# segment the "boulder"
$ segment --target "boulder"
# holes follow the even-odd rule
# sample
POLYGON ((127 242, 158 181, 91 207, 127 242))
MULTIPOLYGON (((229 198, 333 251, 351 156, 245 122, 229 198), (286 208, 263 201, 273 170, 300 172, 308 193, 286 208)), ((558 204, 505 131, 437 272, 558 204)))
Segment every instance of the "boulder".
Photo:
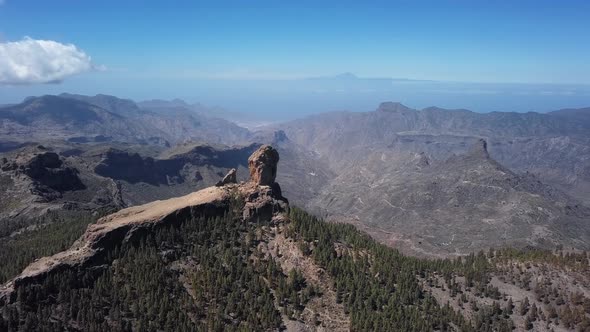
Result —
POLYGON ((229 184, 233 184, 237 183, 237 172, 235 168, 233 168, 229 170, 229 171, 225 176, 223 179, 216 183, 216 186, 219 187, 229 184))

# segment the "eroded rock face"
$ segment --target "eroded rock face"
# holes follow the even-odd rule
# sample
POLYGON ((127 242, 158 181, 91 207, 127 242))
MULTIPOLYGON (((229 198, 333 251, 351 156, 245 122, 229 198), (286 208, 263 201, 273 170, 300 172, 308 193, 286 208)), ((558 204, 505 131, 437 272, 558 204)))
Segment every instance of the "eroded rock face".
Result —
POLYGON ((110 263, 107 253, 118 245, 129 242, 137 243, 146 235, 165 225, 179 224, 188 218, 197 216, 210 217, 222 216, 232 208, 233 200, 236 196, 242 197, 244 202, 242 214, 243 221, 248 222, 270 221, 288 208, 288 202, 281 194, 280 186, 274 182, 279 157, 277 151, 269 146, 264 146, 252 155, 249 159, 254 180, 236 185, 236 172, 233 168, 224 179, 227 184, 220 186, 213 186, 184 196, 127 208, 99 219, 95 224, 90 224, 84 234, 67 250, 49 257, 44 257, 33 262, 18 276, 0 287, 0 306, 15 301, 16 295, 14 291, 19 285, 40 283, 52 273, 66 269, 81 275, 90 268, 110 263))
POLYGON ((29 157, 25 157, 18 161, 13 163, 7 162, 2 170, 6 171, 15 170, 19 173, 27 176, 34 182, 31 191, 49 199, 52 196, 59 197, 61 192, 79 190, 86 188, 80 179, 76 168, 66 166, 57 153, 53 152, 42 152, 29 157))
POLYGON ((269 186, 276 182, 275 181, 277 172, 277 167, 279 160, 279 155, 276 149, 268 145, 263 145, 249 157, 248 162, 250 174, 250 180, 257 185, 264 185, 269 186))
POLYGON ((488 146, 486 140, 481 138, 474 144, 473 144, 468 153, 472 155, 479 156, 477 157, 489 158, 488 146))
POLYGON ((223 186, 229 184, 233 184, 237 183, 237 172, 235 168, 233 168, 225 175, 226 176, 215 185, 218 187, 223 186))
POLYGON ((261 187, 251 182, 243 184, 239 187, 240 193, 243 195, 245 203, 243 209, 243 220, 247 222, 257 222, 261 220, 269 220, 276 214, 286 211, 288 207, 288 200, 282 196, 280 187, 277 182, 270 186, 265 186, 261 187))

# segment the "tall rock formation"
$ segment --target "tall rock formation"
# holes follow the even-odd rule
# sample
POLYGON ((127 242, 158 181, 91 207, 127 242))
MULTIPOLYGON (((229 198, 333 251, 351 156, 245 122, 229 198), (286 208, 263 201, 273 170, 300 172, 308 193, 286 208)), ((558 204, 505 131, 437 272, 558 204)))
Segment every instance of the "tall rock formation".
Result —
POLYGON ((245 205, 243 211, 243 219, 249 221, 255 221, 261 219, 266 219, 271 217, 278 212, 283 211, 287 208, 288 202, 282 195, 279 184, 275 182, 279 159, 279 155, 276 149, 269 145, 263 145, 248 158, 248 162, 250 175, 250 181, 242 186, 246 190, 241 190, 245 195, 245 205))
POLYGON ((98 220, 95 224, 90 224, 84 234, 67 250, 48 257, 44 257, 33 262, 18 276, 0 287, 0 305, 16 301, 15 288, 21 285, 42 283, 46 278, 57 271, 70 270, 81 275, 88 269, 110 263, 108 252, 123 243, 137 243, 148 234, 168 225, 177 225, 191 217, 212 217, 221 216, 236 208, 236 202, 242 202, 243 222, 269 221, 288 208, 288 202, 281 194, 280 188, 275 181, 278 159, 278 152, 266 144, 253 153, 249 160, 251 180, 240 184, 228 182, 220 186, 213 186, 184 196, 127 208, 98 220))
POLYGON ((250 180, 257 185, 265 185, 270 186, 275 182, 277 171, 277 167, 279 160, 279 154, 274 148, 268 145, 263 145, 249 157, 248 161, 250 173, 250 180))

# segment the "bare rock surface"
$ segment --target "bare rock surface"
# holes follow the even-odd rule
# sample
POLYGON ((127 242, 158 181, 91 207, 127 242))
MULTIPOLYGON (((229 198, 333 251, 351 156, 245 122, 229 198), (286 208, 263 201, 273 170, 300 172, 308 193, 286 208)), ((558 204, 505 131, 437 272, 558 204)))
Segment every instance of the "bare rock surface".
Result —
POLYGON ((590 209, 575 202, 561 191, 544 184, 535 175, 515 173, 494 160, 488 153, 486 140, 477 140, 465 154, 454 155, 445 160, 426 163, 424 155, 405 155, 403 160, 397 161, 392 154, 374 153, 364 162, 340 173, 334 182, 312 200, 312 204, 323 208, 322 214, 330 216, 333 220, 350 222, 385 244, 396 247, 409 254, 433 257, 445 257, 465 254, 485 248, 501 246, 555 248, 560 245, 585 249, 590 248, 590 232, 587 222, 590 215, 590 209))
MULTIPOLYGON (((242 197, 244 202, 244 221, 269 220, 276 214, 282 212, 288 207, 288 202, 280 195, 280 187, 274 181, 272 186, 260 185, 255 180, 239 184, 230 183, 222 187, 214 186, 180 197, 157 201, 124 209, 100 219, 94 224, 89 225, 85 233, 67 250, 49 257, 44 257, 32 263, 18 276, 0 287, 0 304, 14 300, 14 288, 22 284, 41 281, 51 273, 67 269, 79 270, 108 263, 107 252, 122 243, 139 241, 146 234, 155 230, 161 226, 178 223, 191 217, 212 217, 222 215, 228 211, 236 197, 242 197)), ((255 161, 251 167, 251 173, 265 177, 269 180, 267 172, 274 170, 275 174, 278 160, 278 153, 271 146, 263 146, 252 155, 262 157, 250 159, 255 161)))
POLYGON ((270 126, 268 132, 283 131, 289 140, 278 145, 282 160, 288 160, 289 169, 279 171, 278 181, 284 186, 286 195, 296 204, 311 212, 333 220, 351 222, 384 243, 397 247, 410 254, 444 257, 465 254, 487 248, 507 246, 553 248, 560 245, 582 249, 590 248, 590 202, 590 150, 589 129, 590 109, 568 110, 546 114, 493 112, 484 114, 461 110, 445 110, 433 107, 417 111, 398 103, 382 103, 375 112, 331 112, 270 126), (295 154, 306 163, 291 163, 295 154))
POLYGON ((0 231, 0 237, 21 231, 35 222, 36 219, 47 215, 48 211, 55 211, 59 213, 74 211, 90 215, 98 211, 114 211, 126 206, 122 196, 120 182, 111 179, 98 176, 88 169, 88 161, 70 155, 52 147, 31 144, 4 154, 0 161, 0 223, 3 227, 0 231))
POLYGON ((277 167, 279 160, 279 154, 274 148, 268 145, 264 145, 252 154, 248 160, 251 181, 259 185, 272 185, 275 181, 277 173, 277 167))
POLYGON ((228 184, 233 184, 237 183, 237 170, 234 168, 232 168, 224 177, 224 178, 217 183, 216 186, 220 187, 228 184))
POLYGON ((287 331, 350 331, 350 319, 347 314, 343 303, 338 301, 333 279, 325 270, 316 264, 312 257, 304 255, 298 246, 296 241, 285 236, 284 226, 279 223, 273 230, 274 234, 268 238, 268 243, 261 243, 261 250, 271 256, 274 260, 279 262, 283 271, 287 272, 295 269, 301 272, 305 277, 308 282, 321 291, 322 297, 315 297, 306 305, 306 309, 302 315, 302 321, 295 321, 288 319, 284 319, 287 331), (314 324, 318 317, 322 324, 314 324), (315 328, 309 328, 315 326, 315 328))
POLYGON ((166 200, 152 202, 144 205, 131 207, 102 218, 94 224, 89 225, 85 233, 73 245, 70 249, 51 256, 41 258, 31 264, 17 277, 0 288, 0 303, 7 300, 16 286, 24 283, 37 281, 45 277, 51 272, 71 268, 81 268, 100 264, 106 259, 103 254, 117 245, 126 241, 137 241, 144 232, 153 230, 159 226, 176 222, 189 215, 222 215, 229 204, 230 190, 216 187, 211 187, 185 196, 166 200))

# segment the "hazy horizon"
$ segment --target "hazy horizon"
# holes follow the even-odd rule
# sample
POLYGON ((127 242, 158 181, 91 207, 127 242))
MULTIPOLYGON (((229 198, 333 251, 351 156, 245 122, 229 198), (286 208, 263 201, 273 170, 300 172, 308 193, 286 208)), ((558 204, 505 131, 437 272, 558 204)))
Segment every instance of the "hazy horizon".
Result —
POLYGON ((90 95, 105 94, 136 100, 177 98, 273 121, 291 119, 315 113, 339 110, 371 111, 382 101, 398 101, 418 109, 430 106, 467 109, 477 112, 503 111, 538 112, 590 106, 590 24, 584 14, 590 10, 590 2, 574 1, 556 7, 552 1, 487 2, 463 1, 448 3, 436 1, 358 3, 354 2, 313 2, 281 3, 266 1, 240 3, 178 1, 172 6, 164 2, 104 1, 98 3, 60 1, 2 0, 0 4, 0 104, 19 102, 27 96, 66 93, 90 95))
MULTIPOLYGON (((127 89, 126 93, 118 93, 117 89, 65 89, 65 84, 19 86, 13 90, 5 87, 0 93, 0 104, 21 103, 26 97, 53 94, 70 93, 88 95, 105 94, 136 101, 157 99, 166 100, 181 99, 189 103, 199 103, 209 107, 218 107, 233 113, 239 113, 239 119, 247 117, 254 121, 284 121, 319 113, 335 111, 373 111, 381 102, 392 101, 399 102, 411 108, 420 109, 433 106, 449 109, 465 109, 480 113, 495 112, 537 112, 542 113, 567 108, 581 108, 590 107, 590 85, 543 84, 473 83, 388 79, 376 79, 351 77, 343 78, 339 76, 332 78, 273 80, 207 80, 193 81, 189 89, 182 91, 167 91, 165 83, 158 92, 148 93, 127 89)), ((75 77, 70 80, 74 82, 79 78, 75 77)))

